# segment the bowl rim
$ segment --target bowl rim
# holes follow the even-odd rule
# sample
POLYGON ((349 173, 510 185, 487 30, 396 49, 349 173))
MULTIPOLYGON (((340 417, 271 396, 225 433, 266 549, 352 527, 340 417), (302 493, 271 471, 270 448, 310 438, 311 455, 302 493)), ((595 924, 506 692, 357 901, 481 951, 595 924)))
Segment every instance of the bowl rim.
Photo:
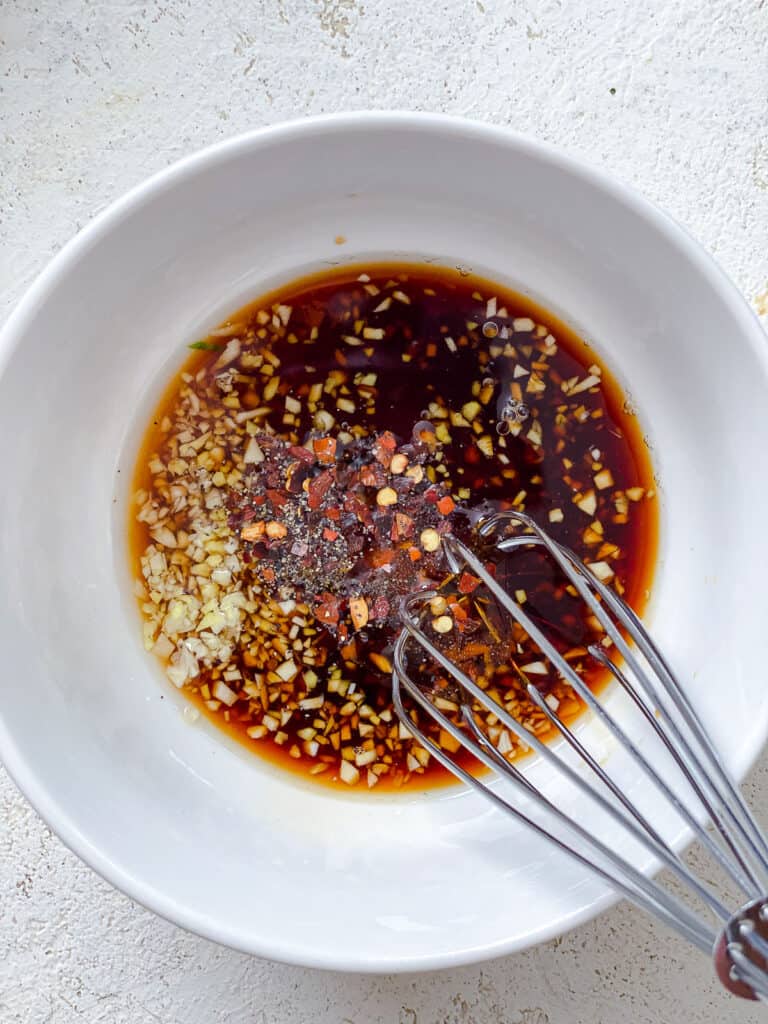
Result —
MULTIPOLYGON (((298 118, 247 131, 198 150, 150 176, 107 205, 59 250, 32 282, 0 328, 0 375, 4 370, 38 308, 79 258, 145 202, 173 188, 182 179, 265 145, 330 134, 351 134, 365 130, 431 132, 462 139, 490 143, 531 155, 601 190, 649 223, 696 268, 726 306, 768 378, 768 347, 760 320, 727 274, 692 236, 670 216, 631 187, 596 166, 549 143, 507 127, 451 115, 403 110, 383 111, 361 110, 298 118)), ((620 898, 610 891, 590 904, 528 934, 523 938, 505 940, 458 952, 401 957, 345 958, 337 956, 332 948, 306 948, 300 940, 276 945, 258 937, 253 939, 194 912, 166 896, 157 888, 117 866, 95 846, 51 795, 0 716, 0 759, 19 790, 39 815, 70 850, 113 887, 161 917, 200 936, 242 952, 300 966, 354 972, 415 972, 483 962, 544 942, 592 919, 620 898)), ((740 747, 732 772, 739 782, 759 756, 762 742, 740 747)))

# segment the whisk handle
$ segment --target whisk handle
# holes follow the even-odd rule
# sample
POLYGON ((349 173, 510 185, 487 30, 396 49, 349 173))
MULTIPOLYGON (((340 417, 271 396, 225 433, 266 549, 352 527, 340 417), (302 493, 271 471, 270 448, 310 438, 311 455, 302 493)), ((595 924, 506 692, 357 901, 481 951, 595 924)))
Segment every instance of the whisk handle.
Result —
POLYGON ((744 906, 731 917, 720 934, 714 949, 714 961, 718 977, 728 991, 743 998, 768 1002, 768 895, 744 906))

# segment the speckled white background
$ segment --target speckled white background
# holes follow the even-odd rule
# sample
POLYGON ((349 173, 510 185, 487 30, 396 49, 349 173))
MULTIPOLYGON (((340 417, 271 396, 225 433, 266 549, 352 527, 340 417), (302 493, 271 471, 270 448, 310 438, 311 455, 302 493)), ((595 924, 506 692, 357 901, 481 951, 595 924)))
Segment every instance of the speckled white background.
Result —
MULTIPOLYGON (((404 0, 165 0, 159 3, 129 0, 0 0, 0 315, 5 314, 53 253, 103 206, 149 174, 201 146, 243 130, 291 117, 352 108, 407 108, 450 112, 513 126, 588 158, 635 185, 684 224, 720 261, 762 315, 768 313, 768 127, 766 93, 768 6, 761 0, 404 0)), ((409 977, 345 977, 250 959, 179 931, 108 888, 61 846, 3 775, 0 782, 0 1024, 390 1024, 652 1024, 764 1020, 759 1011, 720 995, 705 961, 626 905, 551 944, 483 966, 409 977)), ((747 785, 747 795, 768 820, 768 768, 764 758, 747 785)))

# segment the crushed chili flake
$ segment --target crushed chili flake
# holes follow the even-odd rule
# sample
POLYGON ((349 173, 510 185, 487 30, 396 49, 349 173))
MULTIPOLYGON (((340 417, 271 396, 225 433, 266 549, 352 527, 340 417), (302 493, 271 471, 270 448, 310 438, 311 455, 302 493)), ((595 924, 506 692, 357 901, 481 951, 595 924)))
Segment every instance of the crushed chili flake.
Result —
POLYGON ((436 506, 439 513, 444 516, 449 516, 455 507, 455 503, 449 495, 445 495, 436 502, 436 506))
POLYGON ((392 475, 387 471, 395 454, 403 454, 411 465, 427 465, 431 453, 424 444, 410 442, 400 447, 390 431, 344 444, 334 444, 334 463, 328 465, 326 438, 313 439, 300 458, 303 469, 303 489, 294 488, 296 448, 269 434, 255 435, 265 461, 245 472, 241 486, 229 492, 229 525, 244 543, 253 574, 263 580, 263 569, 271 569, 269 587, 294 598, 316 603, 323 592, 333 593, 339 615, 330 622, 321 617, 324 625, 336 626, 350 615, 350 597, 362 593, 372 600, 383 597, 389 610, 385 625, 397 630, 397 598, 415 590, 439 585, 449 570, 440 544, 416 565, 409 553, 413 535, 431 529, 443 535, 452 529, 451 513, 469 523, 468 515, 447 494, 433 500, 444 488, 429 484, 426 478, 418 479, 392 475), (280 527, 280 544, 270 543, 276 530, 250 521, 254 510, 280 527), (379 501, 381 490, 391 490, 396 496, 397 511, 379 501))
POLYGON ((480 583, 479 578, 467 572, 463 572, 460 576, 458 582, 457 587, 460 593, 465 594, 470 594, 477 588, 480 583))

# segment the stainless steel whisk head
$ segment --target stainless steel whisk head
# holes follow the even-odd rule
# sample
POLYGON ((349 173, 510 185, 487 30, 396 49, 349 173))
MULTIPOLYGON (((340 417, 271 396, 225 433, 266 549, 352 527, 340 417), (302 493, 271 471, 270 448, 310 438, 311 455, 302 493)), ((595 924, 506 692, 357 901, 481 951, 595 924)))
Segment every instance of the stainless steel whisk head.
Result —
POLYGON ((601 757, 578 727, 566 724, 526 676, 521 679, 533 704, 541 711, 561 742, 548 744, 519 721, 428 636, 424 628, 429 602, 437 596, 435 591, 413 593, 401 605, 402 630, 394 651, 393 702, 406 727, 441 764, 500 808, 579 861, 631 901, 667 924, 701 950, 714 955, 719 978, 735 994, 768 1001, 768 841, 756 822, 684 691, 635 613, 571 551, 553 540, 534 520, 522 512, 508 511, 489 516, 478 526, 479 537, 503 555, 534 545, 542 550, 579 594, 602 631, 604 641, 590 646, 589 655, 612 675, 636 721, 634 731, 601 694, 598 698, 523 605, 499 583, 480 558, 459 539, 448 536, 443 541, 453 571, 467 571, 480 580, 488 596, 521 627, 551 665, 651 783, 659 801, 674 812, 680 825, 688 826, 727 879, 744 894, 744 905, 734 913, 711 886, 695 875, 653 823, 654 810, 638 807, 601 757), (524 766, 510 762, 490 739, 475 713, 479 707, 497 718, 500 724, 553 768, 553 787, 565 785, 587 800, 601 822, 620 827, 626 842, 608 841, 569 813, 562 792, 552 794, 552 786, 535 784, 524 766), (458 684, 458 715, 452 718, 437 706, 432 694, 415 680, 408 659, 425 656, 458 684), (404 696, 493 773, 476 777, 427 735, 404 705, 404 696), (646 873, 649 855, 676 878, 697 903, 696 909, 646 873), (645 871, 627 851, 626 846, 645 857, 645 871))

